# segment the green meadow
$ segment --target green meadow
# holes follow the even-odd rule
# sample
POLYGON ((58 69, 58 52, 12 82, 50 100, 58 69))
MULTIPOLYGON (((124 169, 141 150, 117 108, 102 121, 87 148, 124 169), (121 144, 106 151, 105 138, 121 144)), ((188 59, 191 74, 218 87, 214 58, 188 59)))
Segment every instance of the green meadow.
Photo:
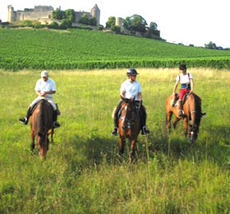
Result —
POLYGON ((126 69, 78 70, 48 70, 51 78, 56 81, 57 91, 54 97, 61 111, 61 115, 58 119, 62 126, 55 130, 54 143, 50 145, 46 160, 40 160, 37 150, 35 155, 30 155, 30 125, 25 126, 19 123, 18 118, 24 116, 28 106, 36 96, 34 90, 35 84, 40 75, 41 69, 33 70, 25 70, 16 72, 0 71, 0 199, 0 213, 6 214, 17 213, 29 214, 44 213, 54 214, 85 213, 131 214, 150 213, 157 214, 161 213, 174 214, 230 214, 230 113, 229 109, 230 103, 228 90, 230 82, 230 74, 229 70, 187 68, 194 75, 195 91, 202 99, 202 108, 207 114, 201 121, 200 132, 196 142, 193 146, 189 146, 189 140, 184 137, 183 121, 179 122, 178 127, 169 134, 166 128, 165 100, 172 92, 178 69, 168 69, 138 68, 138 80, 142 86, 144 104, 148 112, 147 124, 151 132, 148 136, 138 136, 136 161, 131 163, 129 157, 130 148, 128 141, 123 158, 118 156, 119 143, 117 137, 111 135, 113 124, 111 115, 114 107, 118 104, 120 84, 126 79, 126 69))

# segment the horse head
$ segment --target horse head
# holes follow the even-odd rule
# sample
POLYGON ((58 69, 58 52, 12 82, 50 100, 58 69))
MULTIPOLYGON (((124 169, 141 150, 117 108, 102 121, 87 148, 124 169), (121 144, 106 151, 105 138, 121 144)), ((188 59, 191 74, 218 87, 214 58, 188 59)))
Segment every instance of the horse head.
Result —
POLYGON ((39 132, 38 135, 37 139, 38 141, 38 147, 39 153, 41 158, 45 158, 46 156, 46 155, 48 148, 48 136, 46 132, 39 132))
POLYGON ((193 123, 191 120, 189 123, 189 133, 188 131, 190 143, 192 144, 197 140, 199 131, 199 124, 193 123))
POLYGON ((48 150, 48 146, 49 142, 48 138, 49 130, 53 130, 53 110, 50 104, 46 100, 42 99, 36 106, 31 118, 31 133, 32 141, 31 148, 34 148, 34 140, 36 139, 38 143, 38 145, 37 143, 39 153, 41 158, 45 158, 48 150))
POLYGON ((189 95, 193 97, 193 103, 190 103, 190 107, 189 118, 190 116, 189 125, 189 136, 190 142, 191 144, 195 142, 197 140, 199 132, 199 128, 201 120, 202 117, 206 115, 206 113, 202 113, 201 108, 201 99, 196 95, 192 93, 193 94, 189 95))

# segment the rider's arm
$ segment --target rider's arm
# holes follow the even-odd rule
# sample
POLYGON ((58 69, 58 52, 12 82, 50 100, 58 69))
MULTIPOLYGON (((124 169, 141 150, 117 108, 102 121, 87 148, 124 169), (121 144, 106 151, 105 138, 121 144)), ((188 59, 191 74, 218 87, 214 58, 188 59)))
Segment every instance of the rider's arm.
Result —
POLYGON ((37 91, 35 91, 38 96, 42 96, 42 93, 41 92, 36 90, 37 91))
POLYGON ((42 94, 40 91, 36 91, 36 94, 39 96, 43 96, 43 97, 47 95, 48 94, 54 94, 57 92, 55 91, 49 90, 51 91, 46 91, 42 94))
POLYGON ((120 94, 121 97, 124 98, 125 98, 125 91, 121 91, 120 94))
POLYGON ((140 91, 138 94, 138 100, 141 101, 142 101, 142 93, 140 91))
POLYGON ((193 93, 194 91, 194 83, 193 79, 190 79, 191 87, 190 93, 193 93))
POLYGON ((176 91, 179 83, 179 79, 178 82, 177 80, 174 86, 173 93, 174 96, 176 93, 176 91))

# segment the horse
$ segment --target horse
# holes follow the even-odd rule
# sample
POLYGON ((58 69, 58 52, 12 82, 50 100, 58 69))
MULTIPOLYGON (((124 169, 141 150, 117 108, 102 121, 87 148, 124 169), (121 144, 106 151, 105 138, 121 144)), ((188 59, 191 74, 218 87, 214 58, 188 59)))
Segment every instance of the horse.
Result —
POLYGON ((53 109, 52 107, 47 100, 43 99, 37 103, 31 117, 31 141, 32 139, 31 146, 31 151, 32 153, 35 147, 35 138, 37 141, 38 145, 38 150, 41 158, 45 158, 47 152, 49 148, 49 136, 51 133, 51 142, 53 142, 53 136, 54 132, 53 125, 53 109))
POLYGON ((131 145, 131 156, 133 159, 135 152, 135 148, 137 140, 140 130, 140 121, 139 110, 140 106, 138 102, 137 101, 136 103, 134 99, 126 99, 122 98, 122 100, 120 114, 118 125, 119 140, 120 146, 119 154, 121 155, 124 153, 124 149, 126 138, 130 139, 131 145))
POLYGON ((202 116, 203 116, 207 113, 202 113, 201 106, 202 101, 200 97, 197 95, 193 93, 189 93, 184 96, 184 97, 182 102, 184 114, 183 116, 179 116, 179 106, 175 102, 175 98, 173 95, 169 96, 166 100, 166 120, 167 126, 170 131, 171 125, 171 118, 173 113, 176 117, 173 122, 173 127, 176 128, 177 123, 182 119, 184 120, 185 136, 189 135, 190 143, 192 144, 197 140, 199 131, 199 127, 201 120, 202 116))

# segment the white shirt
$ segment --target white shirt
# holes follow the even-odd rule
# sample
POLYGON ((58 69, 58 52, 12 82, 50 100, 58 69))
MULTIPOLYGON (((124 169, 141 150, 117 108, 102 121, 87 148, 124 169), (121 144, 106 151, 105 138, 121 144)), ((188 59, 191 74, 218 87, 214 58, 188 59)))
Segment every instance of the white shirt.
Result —
POLYGON ((186 75, 180 74, 176 77, 176 81, 178 81, 180 78, 180 83, 183 84, 189 84, 190 83, 190 79, 193 79, 193 77, 191 73, 190 72, 188 77, 188 73, 184 74, 186 75))
POLYGON ((139 100, 138 97, 138 93, 142 92, 141 87, 139 82, 135 81, 133 83, 128 79, 122 83, 120 90, 121 93, 124 92, 124 97, 128 99, 135 98, 135 100, 139 100))
MULTIPOLYGON (((56 85, 54 81, 52 79, 48 78, 49 79, 45 82, 43 79, 39 79, 36 84, 35 89, 35 90, 41 92, 39 93, 43 93, 49 91, 56 91, 56 85)), ((50 98, 53 98, 53 94, 48 94, 44 97, 50 98)))

